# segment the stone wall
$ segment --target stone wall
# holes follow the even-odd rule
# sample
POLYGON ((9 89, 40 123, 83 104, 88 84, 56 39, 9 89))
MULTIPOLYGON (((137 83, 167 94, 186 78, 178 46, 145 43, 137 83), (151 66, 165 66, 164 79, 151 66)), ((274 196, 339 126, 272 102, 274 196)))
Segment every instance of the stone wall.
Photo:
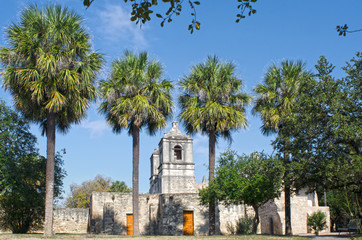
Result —
MULTIPOLYGON (((199 205, 198 194, 191 194, 140 194, 140 206, 139 204, 140 217, 139 221, 140 227, 140 233, 143 235, 183 235, 183 211, 193 211, 194 221, 194 231, 196 235, 204 235, 208 233, 208 209, 199 205)), ((132 194, 126 194, 102 192, 92 194, 91 200, 90 223, 90 232, 98 234, 114 234, 127 235, 127 214, 132 214, 132 194)))
POLYGON ((53 228, 56 234, 57 233, 87 233, 87 229, 89 220, 89 209, 66 208, 55 208, 53 214, 53 228))
MULTIPOLYGON (((208 235, 208 208, 200 205, 199 197, 197 193, 180 193, 176 194, 140 194, 139 200, 140 222, 140 233, 143 235, 183 235, 183 217, 184 211, 192 211, 193 217, 194 231, 195 235, 208 235)), ((132 194, 127 194, 103 192, 101 193, 93 193, 91 199, 90 224, 90 232, 99 234, 116 234, 127 235, 127 214, 132 214, 132 194)), ((315 195, 303 193, 293 196, 291 200, 292 218, 292 228, 293 234, 308 233, 307 222, 307 218, 315 212, 320 211, 324 212, 327 217, 327 227, 330 225, 329 207, 318 207, 318 200, 315 195)), ((285 230, 284 194, 283 193, 280 197, 268 202, 259 208, 260 223, 258 233, 269 234, 283 234, 285 230)), ((231 234, 229 227, 234 226, 246 214, 252 218, 255 213, 251 206, 237 205, 225 206, 218 203, 216 213, 216 225, 217 233, 226 234, 231 234)), ((328 228, 324 231, 329 231, 328 228)))
MULTIPOLYGON (((94 192, 91 197, 90 226, 90 233, 115 234, 126 235, 127 231, 127 214, 132 214, 132 194, 126 194, 107 192, 94 192)), ((155 214, 157 214, 158 210, 159 195, 155 194, 139 194, 139 207, 140 217, 139 221, 140 231, 141 235, 148 235, 155 232, 153 221, 156 219, 155 214)))
MULTIPOLYGON (((127 214, 132 214, 132 194, 127 194, 104 192, 94 192, 91 197, 91 209, 54 208, 54 231, 57 233, 81 233, 112 234, 127 235, 127 214)), ((200 205, 198 193, 180 193, 178 194, 140 194, 139 201, 140 219, 139 219, 141 235, 183 235, 183 217, 184 211, 192 211, 193 217, 193 226, 195 235, 207 235, 209 226, 208 221, 208 208, 200 205)), ((320 211, 326 214, 328 228, 324 232, 329 232, 330 221, 329 207, 318 207, 316 198, 310 194, 302 194, 297 196, 293 196, 291 200, 292 216, 292 228, 293 234, 308 233, 307 218, 315 212, 320 211)), ((280 198, 266 203, 259 209, 260 223, 258 232, 265 234, 284 234, 285 228, 284 194, 280 198)), ((254 217, 254 211, 250 206, 238 205, 225 206, 219 203, 216 207, 216 228, 217 234, 231 234, 230 227, 234 227, 240 218, 245 216, 245 212, 250 217, 254 217)))
POLYGON ((219 225, 220 233, 224 235, 228 235, 232 233, 229 228, 231 228, 235 230, 237 222, 246 215, 252 218, 255 214, 253 208, 249 206, 245 206, 244 204, 240 205, 235 205, 225 206, 221 204, 217 206, 219 215, 219 225))
MULTIPOLYGON (((55 233, 66 233, 81 234, 85 234, 88 232, 89 214, 89 209, 65 208, 54 208, 53 215, 53 229, 55 233)), ((32 231, 32 233, 44 233, 42 228, 35 231, 32 231)), ((0 234, 3 233, 12 233, 8 230, 0 230, 0 234)))
MULTIPOLYGON (((330 220, 330 216, 329 207, 318 207, 318 200, 316 194, 308 193, 301 191, 297 195, 293 195, 291 199, 291 216, 292 230, 293 234, 301 234, 310 232, 307 226, 307 218, 315 212, 321 211, 326 214, 327 228, 321 232, 329 232, 330 220)), ((285 218, 284 193, 282 193, 280 197, 268 202, 259 208, 259 215, 260 221, 258 233, 267 234, 275 234, 282 235, 285 231, 285 218)), ((252 207, 248 206, 244 209, 244 205, 232 205, 227 207, 220 204, 219 207, 220 230, 221 234, 231 234, 229 227, 235 227, 238 220, 247 214, 250 217, 254 217, 255 213, 252 207)))
POLYGON ((194 231, 195 235, 207 235, 209 228, 208 220, 209 216, 207 207, 200 206, 200 203, 198 198, 198 194, 188 193, 190 194, 160 194, 160 213, 159 220, 160 218, 159 231, 160 235, 183 235, 183 217, 184 211, 193 211, 193 217, 194 231))
MULTIPOLYGON (((297 234, 308 233, 307 220, 308 216, 316 212, 320 211, 326 214, 327 225, 327 229, 321 232, 329 232, 330 218, 329 207, 318 207, 318 200, 315 194, 309 194, 301 192, 297 195, 293 195, 291 199, 291 213, 292 233, 297 234)), ((262 206, 259 210, 260 218, 260 223, 261 233, 270 234, 283 234, 285 231, 285 215, 284 196, 283 192, 280 197, 268 202, 262 206)))
MULTIPOLYGON (((193 176, 187 176, 161 175, 159 184, 161 191, 168 194, 173 193, 197 193, 196 184, 196 178, 193 176)), ((162 174, 165 170, 164 168, 162 174)))

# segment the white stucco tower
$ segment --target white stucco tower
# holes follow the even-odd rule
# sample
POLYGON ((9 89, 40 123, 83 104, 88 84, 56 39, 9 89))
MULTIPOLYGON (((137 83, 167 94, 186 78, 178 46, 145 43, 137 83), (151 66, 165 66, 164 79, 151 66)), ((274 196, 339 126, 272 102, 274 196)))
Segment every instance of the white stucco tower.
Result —
POLYGON ((186 136, 179 130, 177 122, 173 122, 171 130, 167 133, 165 133, 163 138, 159 141, 159 148, 154 151, 150 158, 151 162, 150 193, 196 193, 196 180, 194 171, 193 154, 193 141, 190 136, 186 136))

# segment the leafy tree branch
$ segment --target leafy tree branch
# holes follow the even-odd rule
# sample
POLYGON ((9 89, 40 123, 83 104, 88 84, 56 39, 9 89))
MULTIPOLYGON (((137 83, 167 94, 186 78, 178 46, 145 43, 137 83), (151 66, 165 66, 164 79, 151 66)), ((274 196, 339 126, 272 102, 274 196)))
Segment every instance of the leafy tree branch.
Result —
MULTIPOLYGON (((184 5, 189 5, 191 18, 191 22, 188 26, 188 29, 192 35, 195 29, 200 30, 201 23, 198 21, 197 16, 196 6, 200 5, 200 1, 184 0, 122 0, 126 3, 130 3, 132 8, 130 20, 139 24, 144 24, 149 21, 150 21, 156 7, 161 8, 165 6, 167 10, 163 12, 161 10, 156 12, 156 17, 161 19, 160 27, 163 27, 165 23, 170 23, 173 21, 173 17, 178 16, 181 14, 184 5)), ((238 4, 237 6, 238 10, 236 17, 237 24, 241 19, 256 13, 256 9, 253 8, 253 3, 257 3, 257 0, 237 0, 238 4)), ((83 0, 83 6, 89 7, 95 0, 83 0)))
POLYGON ((349 28, 347 24, 343 24, 345 25, 338 25, 336 28, 339 35, 340 36, 346 36, 346 33, 353 33, 362 31, 362 29, 352 30, 348 30, 348 28, 349 28))

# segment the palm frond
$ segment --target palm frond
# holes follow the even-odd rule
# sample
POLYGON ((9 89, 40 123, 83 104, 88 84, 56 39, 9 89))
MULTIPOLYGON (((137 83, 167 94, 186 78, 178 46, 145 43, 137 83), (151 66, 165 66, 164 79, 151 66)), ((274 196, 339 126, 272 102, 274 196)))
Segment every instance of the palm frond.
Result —
POLYGON ((9 26, 6 31, 6 37, 9 48, 0 48, 0 60, 5 69, 0 73, 4 77, 3 86, 11 92, 18 108, 32 121, 38 122, 45 126, 47 110, 53 112, 57 115, 56 120, 60 130, 66 131, 72 123, 77 123, 86 115, 85 110, 89 105, 89 101, 95 101, 97 94, 97 90, 94 85, 96 77, 103 64, 103 57, 98 53, 92 52, 88 34, 82 26, 82 18, 74 12, 57 5, 48 5, 45 10, 38 8, 35 4, 27 7, 22 11, 20 22, 9 26))
POLYGON ((254 90, 258 95, 253 110, 253 114, 259 114, 263 120, 263 124, 261 128, 263 133, 264 134, 268 135, 279 131, 280 126, 283 124, 282 119, 292 114, 293 106, 295 103, 301 90, 302 83, 313 77, 310 71, 305 70, 305 64, 299 60, 295 62, 287 60, 282 62, 280 66, 274 64, 270 67, 268 69, 264 77, 264 83, 256 86, 254 90))
POLYGON ((108 122, 117 134, 123 129, 128 129, 128 133, 132 135, 132 128, 135 126, 140 129, 145 126, 150 134, 154 134, 156 130, 165 127, 168 118, 172 116, 173 106, 171 91, 173 88, 172 82, 165 80, 161 80, 163 73, 162 65, 156 60, 148 61, 148 54, 145 52, 136 55, 129 51, 125 51, 123 57, 112 62, 112 71, 110 77, 107 81, 101 81, 100 86, 100 90, 102 101, 99 111, 106 116, 108 122))
POLYGON ((245 116, 245 108, 251 101, 251 96, 241 92, 242 81, 235 75, 235 67, 231 62, 223 63, 215 56, 211 57, 209 56, 204 64, 198 64, 192 67, 189 75, 185 76, 179 84, 183 92, 178 100, 181 110, 179 117, 189 134, 196 132, 201 132, 205 134, 211 132, 215 132, 216 136, 220 136, 225 138, 231 140, 230 130, 247 127, 247 120, 245 116))

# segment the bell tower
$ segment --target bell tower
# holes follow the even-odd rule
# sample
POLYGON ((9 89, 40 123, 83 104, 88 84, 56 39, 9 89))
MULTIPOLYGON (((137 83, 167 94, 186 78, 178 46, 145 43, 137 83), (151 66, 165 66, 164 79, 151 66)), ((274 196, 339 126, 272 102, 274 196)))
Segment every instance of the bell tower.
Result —
POLYGON ((194 171, 193 154, 193 141, 190 136, 186 136, 179 130, 177 122, 173 122, 171 130, 163 136, 159 143, 159 148, 155 150, 151 157, 151 166, 150 193, 196 193, 196 180, 194 171))

